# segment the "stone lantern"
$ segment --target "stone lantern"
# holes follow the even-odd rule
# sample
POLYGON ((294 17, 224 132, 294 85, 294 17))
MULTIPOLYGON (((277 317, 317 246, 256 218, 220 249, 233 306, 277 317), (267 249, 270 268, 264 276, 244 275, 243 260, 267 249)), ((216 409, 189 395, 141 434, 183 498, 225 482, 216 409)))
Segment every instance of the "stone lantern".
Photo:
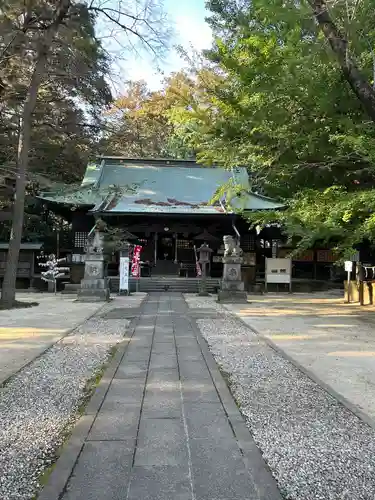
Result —
POLYGON ((200 284, 199 296, 208 296, 207 287, 207 266, 210 262, 211 254, 213 251, 205 241, 201 247, 197 249, 199 257, 199 263, 201 264, 202 272, 200 284))
POLYGON ((104 249, 104 239, 103 226, 99 220, 90 233, 86 246, 85 265, 84 277, 81 282, 81 286, 78 292, 77 299, 78 301, 83 302, 110 301, 110 292, 106 269, 106 263, 104 249))
POLYGON ((218 293, 218 302, 241 303, 247 303, 247 295, 244 289, 244 284, 241 277, 241 265, 243 262, 242 251, 239 244, 239 241, 234 239, 231 235, 225 235, 223 239, 225 249, 223 259, 223 277, 221 283, 221 288, 218 293))

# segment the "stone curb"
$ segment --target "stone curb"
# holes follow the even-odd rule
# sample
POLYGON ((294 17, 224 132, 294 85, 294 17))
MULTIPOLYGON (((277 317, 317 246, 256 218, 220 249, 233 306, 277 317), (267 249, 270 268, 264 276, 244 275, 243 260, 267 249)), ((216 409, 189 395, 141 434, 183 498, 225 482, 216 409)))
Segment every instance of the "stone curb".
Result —
MULTIPOLYGON (((37 500, 61 500, 65 490, 66 486, 83 448, 84 444, 107 393, 110 385, 125 354, 130 341, 134 334, 136 326, 140 316, 139 314, 129 325, 129 333, 128 338, 119 343, 117 351, 103 375, 87 405, 84 413, 77 421, 74 425, 73 430, 68 440, 63 446, 61 454, 57 460, 49 477, 47 483, 37 496, 37 500)), ((139 306, 142 308, 147 296, 146 295, 139 306)))
POLYGON ((202 353, 204 359, 206 363, 231 427, 234 435, 241 450, 246 465, 259 480, 258 483, 263 485, 262 490, 258 493, 265 498, 271 498, 274 500, 281 500, 282 497, 278 489, 276 481, 273 477, 271 472, 255 442, 250 433, 230 391, 226 382, 223 377, 213 356, 194 319, 190 317, 192 326, 202 353))
POLYGON ((32 359, 23 365, 15 372, 8 376, 4 379, 0 381, 0 388, 1 388, 8 384, 14 376, 15 376, 21 371, 27 367, 42 356, 49 350, 54 346, 61 342, 64 338, 70 335, 74 330, 82 325, 100 312, 108 302, 101 305, 93 312, 87 315, 84 319, 77 323, 72 327, 65 331, 61 337, 56 341, 52 343, 41 352, 32 359))
POLYGON ((375 420, 364 412, 360 408, 338 392, 309 369, 304 366, 290 355, 288 354, 280 347, 270 339, 252 326, 246 323, 242 318, 232 311, 225 307, 226 311, 241 322, 245 326, 254 333, 272 349, 293 365, 296 368, 302 372, 332 397, 338 401, 357 417, 370 427, 375 430, 375 420))

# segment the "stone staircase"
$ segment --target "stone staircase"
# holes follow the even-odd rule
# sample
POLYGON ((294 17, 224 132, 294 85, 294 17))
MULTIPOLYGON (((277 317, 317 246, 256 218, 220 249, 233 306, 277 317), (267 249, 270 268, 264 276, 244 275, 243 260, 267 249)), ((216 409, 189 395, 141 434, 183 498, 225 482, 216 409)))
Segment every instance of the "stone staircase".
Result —
MULTIPOLYGON (((138 291, 145 292, 170 292, 193 293, 197 293, 199 290, 199 284, 200 280, 196 278, 186 278, 168 277, 154 276, 149 278, 147 277, 140 278, 139 282, 138 291)), ((220 280, 216 278, 207 278, 207 289, 209 293, 215 293, 219 287, 220 283, 220 280)), ((119 277, 110 277, 110 287, 112 292, 118 292, 119 288, 119 277)), ((130 278, 130 291, 133 292, 137 290, 137 284, 135 278, 130 278)))
MULTIPOLYGON (((133 278, 130 278, 129 283, 131 292, 139 291, 148 293, 151 292, 168 292, 193 293, 197 293, 199 290, 199 279, 195 278, 185 278, 167 277, 156 276, 152 277, 144 277, 140 278, 137 288, 137 280, 133 278)), ((220 280, 217 278, 207 278, 207 289, 209 293, 216 293, 220 285, 220 280)), ((76 294, 81 285, 77 284, 66 283, 62 292, 65 294, 76 294)), ((112 293, 117 293, 119 290, 119 277, 109 277, 110 289, 112 293)))

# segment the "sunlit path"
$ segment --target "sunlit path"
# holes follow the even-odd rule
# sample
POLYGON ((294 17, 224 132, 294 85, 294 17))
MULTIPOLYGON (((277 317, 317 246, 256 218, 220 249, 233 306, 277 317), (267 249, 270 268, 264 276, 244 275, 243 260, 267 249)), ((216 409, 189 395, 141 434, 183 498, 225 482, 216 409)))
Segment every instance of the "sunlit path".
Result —
POLYGON ((166 294, 151 294, 143 306, 141 315, 135 326, 134 333, 120 363, 76 461, 72 461, 70 477, 61 497, 59 491, 53 489, 54 478, 59 477, 59 461, 52 480, 40 498, 71 500, 85 499, 96 500, 147 500, 277 500, 281 499, 273 479, 247 430, 227 387, 198 331, 182 295, 166 294))

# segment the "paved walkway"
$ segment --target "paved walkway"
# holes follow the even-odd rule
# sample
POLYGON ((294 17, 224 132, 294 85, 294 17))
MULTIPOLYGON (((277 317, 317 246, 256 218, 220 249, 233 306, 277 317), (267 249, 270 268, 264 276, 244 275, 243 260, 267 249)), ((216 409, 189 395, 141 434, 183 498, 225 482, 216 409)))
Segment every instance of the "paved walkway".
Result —
MULTIPOLYGON (((237 315, 247 324, 266 338, 319 381, 328 386, 336 396, 344 398, 350 407, 375 428, 375 334, 375 308, 361 307, 355 304, 345 304, 344 299, 328 294, 268 294, 263 296, 248 296, 248 305, 225 305, 226 309, 237 315)), ((213 303, 215 298, 209 298, 213 303)))
POLYGON ((151 294, 142 307, 142 313, 135 325, 134 333, 112 379, 100 408, 88 430, 82 445, 76 446, 78 456, 63 455, 57 464, 49 483, 40 498, 72 500, 282 500, 276 485, 250 435, 220 373, 199 332, 181 294, 151 294), (52 485, 59 482, 64 474, 70 479, 61 492, 52 485), (74 468, 66 474, 68 463, 74 468))
POLYGON ((32 302, 39 302, 39 305, 31 308, 4 310, 0 312, 0 385, 7 379, 61 338, 71 329, 84 321, 89 315, 94 314, 102 304, 76 303, 72 297, 52 294, 30 293, 26 294, 17 294, 17 299, 32 302))

